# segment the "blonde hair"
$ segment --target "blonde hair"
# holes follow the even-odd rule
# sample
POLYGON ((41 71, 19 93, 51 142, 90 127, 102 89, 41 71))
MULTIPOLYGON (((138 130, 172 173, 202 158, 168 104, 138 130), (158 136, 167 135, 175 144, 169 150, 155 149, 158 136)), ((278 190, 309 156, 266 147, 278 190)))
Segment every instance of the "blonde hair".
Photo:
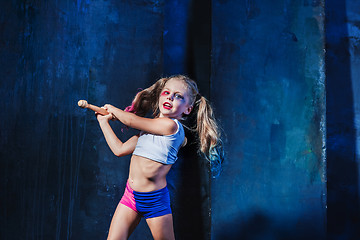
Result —
MULTIPOLYGON (((176 75, 169 77, 160 79, 150 87, 138 92, 134 99, 131 106, 127 107, 125 110, 136 114, 140 116, 145 116, 150 111, 152 111, 154 117, 158 116, 159 112, 159 107, 158 105, 159 97, 167 81, 171 79, 175 79, 183 81, 188 89, 190 94, 190 100, 189 104, 193 106, 193 111, 189 114, 196 114, 196 128, 190 128, 197 132, 198 134, 200 145, 200 150, 210 162, 213 161, 214 153, 218 151, 217 147, 221 146, 220 131, 216 119, 215 119, 213 110, 208 100, 199 94, 197 85, 195 81, 183 75, 176 75)), ((221 158, 220 160, 222 163, 223 154, 216 153, 214 158, 221 158)))

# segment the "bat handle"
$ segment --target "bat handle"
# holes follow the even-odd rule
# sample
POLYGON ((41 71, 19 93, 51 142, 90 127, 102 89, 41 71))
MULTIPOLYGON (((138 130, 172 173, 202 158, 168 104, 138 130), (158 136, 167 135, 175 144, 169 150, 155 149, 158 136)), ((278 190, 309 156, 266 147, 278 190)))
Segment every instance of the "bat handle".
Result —
POLYGON ((103 108, 98 107, 94 105, 88 104, 86 108, 90 109, 102 115, 108 115, 109 113, 103 108))

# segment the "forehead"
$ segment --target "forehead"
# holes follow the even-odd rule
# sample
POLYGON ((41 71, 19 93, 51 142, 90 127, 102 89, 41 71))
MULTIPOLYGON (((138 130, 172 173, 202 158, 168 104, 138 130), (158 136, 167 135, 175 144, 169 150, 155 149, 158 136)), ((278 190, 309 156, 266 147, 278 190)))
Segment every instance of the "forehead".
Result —
POLYGON ((175 79, 171 79, 167 81, 164 87, 165 88, 175 91, 180 91, 178 92, 186 93, 188 92, 188 88, 186 84, 183 80, 175 79))

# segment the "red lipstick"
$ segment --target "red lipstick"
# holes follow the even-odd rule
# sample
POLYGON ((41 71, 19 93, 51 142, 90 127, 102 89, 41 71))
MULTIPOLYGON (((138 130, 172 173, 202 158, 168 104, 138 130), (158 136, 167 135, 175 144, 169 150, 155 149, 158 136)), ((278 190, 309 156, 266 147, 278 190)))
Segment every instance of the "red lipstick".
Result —
POLYGON ((163 107, 168 110, 169 110, 173 107, 172 106, 170 103, 166 102, 164 102, 163 107))

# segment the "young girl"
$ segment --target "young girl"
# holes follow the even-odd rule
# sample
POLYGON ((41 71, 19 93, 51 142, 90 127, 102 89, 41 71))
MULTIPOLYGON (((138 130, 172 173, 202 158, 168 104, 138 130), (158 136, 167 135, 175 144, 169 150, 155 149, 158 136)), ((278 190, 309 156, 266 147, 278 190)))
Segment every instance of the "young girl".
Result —
POLYGON ((109 231, 108 239, 127 239, 144 216, 154 238, 155 239, 174 239, 173 222, 172 213, 170 207, 170 199, 167 187, 166 176, 170 169, 177 159, 177 154, 180 147, 186 143, 183 126, 179 121, 193 112, 197 115, 197 124, 196 128, 199 138, 201 152, 211 161, 220 163, 222 159, 217 150, 220 143, 219 132, 212 110, 206 99, 199 95, 197 85, 193 80, 181 75, 166 78, 162 78, 150 87, 138 93, 130 106, 124 111, 108 104, 102 106, 110 113, 105 116, 97 114, 98 121, 107 143, 114 154, 119 157, 132 154, 128 179, 124 194, 113 216, 109 231), (139 135, 135 135, 125 142, 121 142, 113 131, 109 123, 112 118, 120 121, 127 126, 141 131, 139 135), (155 118, 147 118, 143 117, 151 110, 155 118))

